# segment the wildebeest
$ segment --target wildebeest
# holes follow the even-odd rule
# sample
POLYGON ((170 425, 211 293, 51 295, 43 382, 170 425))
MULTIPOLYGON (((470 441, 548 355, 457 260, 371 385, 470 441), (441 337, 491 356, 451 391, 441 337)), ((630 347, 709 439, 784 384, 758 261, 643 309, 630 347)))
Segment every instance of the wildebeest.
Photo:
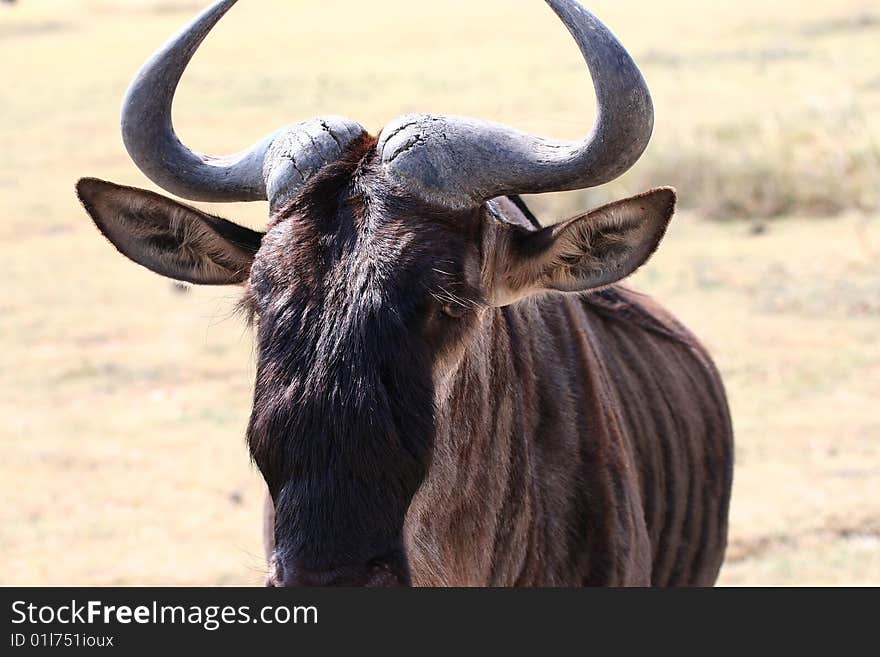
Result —
POLYGON ((269 201, 268 230, 256 232, 151 192, 86 178, 78 183, 78 196, 102 233, 128 258, 162 275, 202 285, 244 285, 243 305, 256 327, 258 358, 252 415, 246 432, 250 451, 268 486, 266 537, 270 585, 710 585, 716 580, 725 549, 732 468, 732 430, 722 382, 706 351, 687 330, 650 298, 615 285, 645 262, 657 247, 674 212, 675 191, 662 187, 547 227, 541 227, 517 195, 592 187, 616 178, 639 159, 653 131, 653 109, 648 89, 632 58, 607 28, 574 0, 546 0, 574 37, 592 74, 599 110, 592 132, 582 142, 558 142, 478 119, 427 114, 398 117, 374 137, 352 120, 329 115, 282 128, 236 156, 216 157, 196 153, 179 142, 171 123, 171 104, 180 76, 204 37, 237 0, 221 0, 206 10, 143 65, 123 103, 122 132, 130 156, 147 176, 170 193, 193 201, 269 201))

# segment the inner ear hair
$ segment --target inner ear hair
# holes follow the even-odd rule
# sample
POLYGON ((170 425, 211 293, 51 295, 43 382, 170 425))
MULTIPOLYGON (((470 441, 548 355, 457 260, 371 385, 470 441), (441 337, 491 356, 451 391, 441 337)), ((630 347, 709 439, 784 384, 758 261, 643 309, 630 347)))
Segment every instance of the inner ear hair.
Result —
POLYGON ((238 284, 247 280, 252 262, 261 242, 263 234, 173 200, 151 191, 122 186, 96 179, 86 178, 77 182, 77 195, 98 228, 121 253, 137 263, 163 276, 202 285, 238 284))
POLYGON ((511 251, 512 258, 507 269, 507 288, 519 292, 518 296, 541 290, 576 292, 605 286, 618 281, 632 273, 648 260, 662 240, 675 209, 676 195, 672 187, 655 188, 639 195, 609 204, 535 233, 516 233, 511 251))

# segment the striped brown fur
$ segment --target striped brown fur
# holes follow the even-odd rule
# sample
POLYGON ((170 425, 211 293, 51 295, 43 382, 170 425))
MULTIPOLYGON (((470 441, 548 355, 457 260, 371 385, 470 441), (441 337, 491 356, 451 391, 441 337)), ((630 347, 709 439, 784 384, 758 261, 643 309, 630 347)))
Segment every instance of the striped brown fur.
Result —
POLYGON ((455 392, 439 412, 435 462, 407 517, 408 545, 415 581, 424 584, 711 585, 723 560, 732 463, 732 431, 720 377, 702 346, 664 310, 647 297, 617 286, 579 296, 554 294, 489 313, 453 387, 455 392))

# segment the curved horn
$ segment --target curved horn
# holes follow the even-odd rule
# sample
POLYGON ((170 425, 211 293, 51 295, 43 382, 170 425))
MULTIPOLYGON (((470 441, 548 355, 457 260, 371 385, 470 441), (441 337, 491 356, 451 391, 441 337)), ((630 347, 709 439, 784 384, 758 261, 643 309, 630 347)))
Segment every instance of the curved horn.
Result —
POLYGON ((378 146, 384 165, 394 179, 426 200, 450 207, 468 207, 505 194, 536 193, 581 189, 609 182, 628 170, 639 158, 648 144, 653 128, 653 106, 646 83, 630 55, 606 26, 574 0, 545 0, 570 31, 578 45, 591 73, 597 100, 597 116, 591 133, 581 142, 556 141, 533 135, 498 123, 457 116, 411 115, 400 117, 384 129, 378 146))
POLYGON ((187 65, 206 35, 238 0, 219 0, 204 11, 163 46, 144 64, 129 87, 123 102, 121 122, 123 140, 130 156, 143 173, 165 190, 189 200, 216 202, 271 200, 273 205, 292 196, 317 169, 338 156, 346 146, 364 131, 356 122, 330 115, 283 128, 263 138, 250 148, 230 156, 216 157, 192 151, 178 139, 172 123, 171 108, 176 88, 187 65))

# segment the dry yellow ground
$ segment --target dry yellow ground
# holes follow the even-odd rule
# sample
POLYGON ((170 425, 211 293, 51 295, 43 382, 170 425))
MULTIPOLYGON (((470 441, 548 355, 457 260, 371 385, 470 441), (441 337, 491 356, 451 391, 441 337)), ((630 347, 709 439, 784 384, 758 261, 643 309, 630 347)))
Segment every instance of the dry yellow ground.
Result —
MULTIPOLYGON (((171 284, 127 262, 101 239, 75 201, 72 183, 83 174, 149 187, 125 155, 117 130, 120 95, 140 62, 204 1, 23 0, 0 10, 0 238, 4 287, 0 304, 0 584, 249 584, 263 579, 259 523, 262 484, 250 465, 243 441, 253 372, 251 337, 232 313, 236 290, 176 291, 171 284)), ((850 211, 838 218, 802 217, 764 223, 706 223, 698 212, 682 213, 659 253, 632 284, 662 299, 702 337, 715 354, 729 388, 738 442, 729 557, 720 582, 727 584, 880 584, 880 273, 880 227, 874 215, 850 211)), ((426 110, 481 115, 562 137, 578 137, 590 123, 593 102, 582 65, 567 35, 539 0, 416 2, 409 0, 242 0, 210 38, 183 84, 175 116, 184 139, 209 152, 232 152, 279 124, 321 113, 347 114, 374 129, 401 112, 426 110)), ((726 205, 706 205, 706 184, 717 184, 719 197, 732 198, 757 164, 770 193, 783 185, 806 186, 872 208, 871 189, 880 190, 877 163, 858 149, 877 142, 880 101, 880 15, 869 1, 812 2, 590 2, 642 62, 658 107, 657 139, 643 162, 625 179, 591 195, 573 194, 537 200, 543 212, 567 213, 589 200, 636 192, 641 185, 677 184, 683 197, 723 218, 726 205), (702 154, 709 181, 693 168, 693 153, 702 154), (823 174, 811 179, 811 148, 823 174)), ((213 208, 258 227, 265 205, 213 208)))

